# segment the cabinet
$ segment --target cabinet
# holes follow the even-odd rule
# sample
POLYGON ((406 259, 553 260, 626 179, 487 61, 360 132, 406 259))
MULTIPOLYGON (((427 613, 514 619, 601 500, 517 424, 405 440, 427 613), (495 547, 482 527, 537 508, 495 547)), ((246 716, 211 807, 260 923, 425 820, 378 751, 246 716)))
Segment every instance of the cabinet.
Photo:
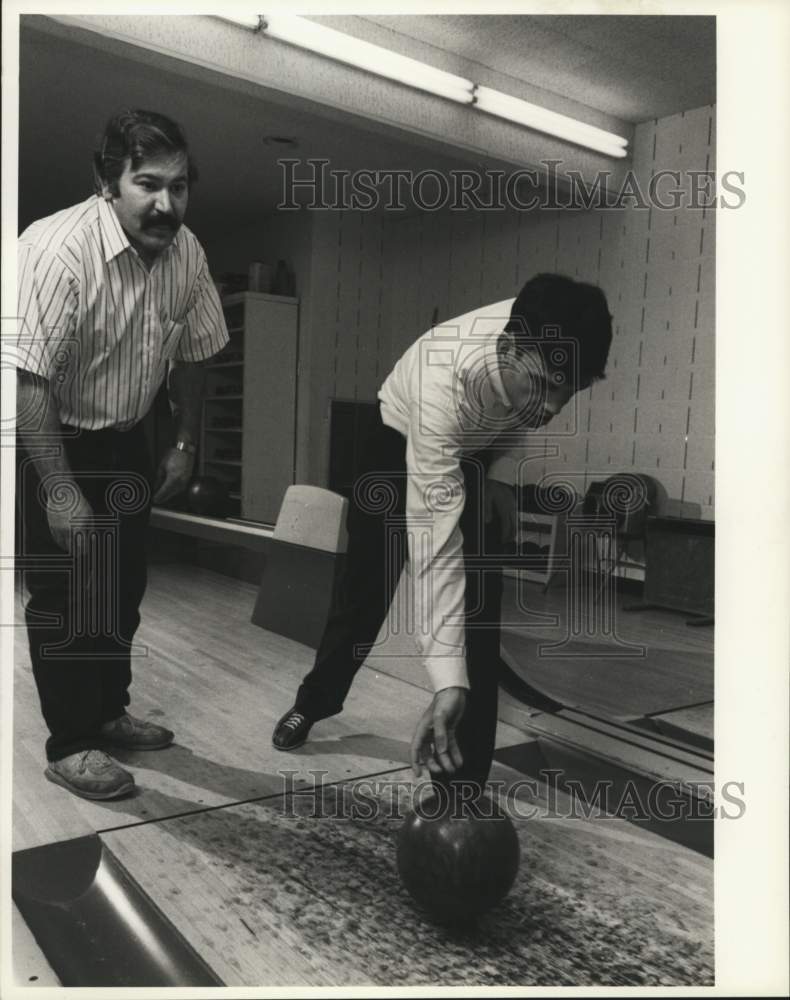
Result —
POLYGON ((215 477, 226 484, 231 500, 229 515, 246 520, 274 524, 285 490, 294 482, 295 462, 298 341, 298 299, 244 291, 223 299, 223 308, 230 337, 229 345, 206 366, 207 380, 203 408, 199 461, 201 474, 215 477))
POLYGON ((694 614, 700 618, 688 624, 712 624, 715 604, 715 522, 706 520, 660 516, 648 516, 645 547, 646 569, 642 604, 627 609, 654 607, 694 614))

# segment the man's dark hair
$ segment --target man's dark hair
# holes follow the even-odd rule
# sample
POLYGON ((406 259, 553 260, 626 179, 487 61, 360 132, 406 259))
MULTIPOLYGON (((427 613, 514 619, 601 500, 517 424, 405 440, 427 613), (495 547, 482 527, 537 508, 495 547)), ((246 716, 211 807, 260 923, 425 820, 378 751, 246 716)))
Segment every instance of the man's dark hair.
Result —
POLYGON ((605 368, 612 338, 612 323, 605 295, 599 287, 574 280, 561 274, 541 273, 527 281, 514 302, 505 331, 513 334, 517 350, 539 349, 548 373, 564 376, 579 389, 605 377, 605 368), (572 342, 574 350, 564 350, 561 341, 572 342))
POLYGON ((93 155, 95 191, 100 194, 104 183, 114 195, 118 193, 118 181, 124 169, 126 161, 130 159, 132 168, 136 169, 144 159, 154 156, 183 153, 187 156, 188 170, 188 182, 190 186, 199 178, 197 168, 189 152, 187 141, 182 129, 174 120, 155 112, 137 109, 123 111, 108 121, 99 149, 93 155))

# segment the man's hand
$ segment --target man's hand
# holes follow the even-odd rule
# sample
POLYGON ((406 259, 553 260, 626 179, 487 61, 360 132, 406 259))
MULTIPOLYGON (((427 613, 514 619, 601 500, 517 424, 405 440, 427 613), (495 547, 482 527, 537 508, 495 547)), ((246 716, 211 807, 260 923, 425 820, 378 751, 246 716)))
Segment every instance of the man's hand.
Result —
POLYGON ((155 481, 153 503, 159 503, 164 502, 185 489, 191 478, 194 464, 194 455, 171 447, 164 455, 159 464, 155 481))
MULTIPOLYGON (((92 508, 77 484, 68 460, 57 404, 48 379, 33 373, 17 369, 17 428, 22 445, 32 459, 39 482, 45 489, 44 510, 53 541, 63 551, 70 552, 73 529, 84 531, 83 544, 90 535, 94 514, 92 508), (40 447, 45 442, 58 442, 58 447, 40 447)), ((34 501, 31 497, 22 501, 26 504, 34 501)))
POLYGON ((490 523, 496 515, 501 527, 501 540, 505 542, 513 540, 516 534, 516 492, 514 487, 498 480, 488 479, 485 484, 485 517, 486 523, 490 523))
POLYGON ((438 775, 444 773, 451 776, 464 762, 457 743, 455 732, 465 710, 468 689, 459 687, 450 687, 438 691, 418 723, 411 745, 411 762, 415 778, 419 779, 423 774, 426 766, 431 774, 438 775))
POLYGON ((49 529, 54 541, 63 551, 70 552, 72 533, 75 528, 84 533, 87 538, 93 523, 93 510, 81 491, 75 485, 76 495, 76 502, 74 506, 58 503, 56 496, 51 495, 47 501, 46 512, 49 529))

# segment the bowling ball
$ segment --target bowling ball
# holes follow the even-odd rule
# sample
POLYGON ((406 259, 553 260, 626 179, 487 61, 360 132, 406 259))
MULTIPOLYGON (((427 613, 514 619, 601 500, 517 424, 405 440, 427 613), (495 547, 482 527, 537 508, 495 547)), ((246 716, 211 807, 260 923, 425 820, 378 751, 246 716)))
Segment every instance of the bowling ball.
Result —
POLYGON ((206 516, 224 517, 227 513, 228 495, 227 487, 218 479, 208 476, 200 476, 194 478, 187 487, 186 496, 188 507, 195 514, 206 516))
POLYGON ((402 882, 415 901, 437 922, 448 924, 468 923, 501 901, 507 894, 515 881, 519 864, 519 841, 512 821, 489 797, 481 796, 475 803, 442 804, 437 797, 431 797, 409 814, 399 832, 397 846, 397 865, 402 882))

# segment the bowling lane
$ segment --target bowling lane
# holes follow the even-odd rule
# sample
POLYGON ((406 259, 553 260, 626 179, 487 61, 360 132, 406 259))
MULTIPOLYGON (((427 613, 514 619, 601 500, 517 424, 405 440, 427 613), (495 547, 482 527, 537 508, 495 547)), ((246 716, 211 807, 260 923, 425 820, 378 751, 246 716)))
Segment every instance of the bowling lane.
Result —
MULTIPOLYGON (((509 811, 517 827, 522 851, 521 871, 511 895, 473 930, 453 931, 428 923, 417 911, 399 881, 395 865, 395 838, 400 811, 412 800, 413 788, 408 771, 399 771, 376 782, 350 782, 343 788, 304 789, 301 793, 128 828, 103 835, 104 841, 198 952, 229 986, 601 986, 711 985, 713 978, 712 861, 619 820, 571 818, 562 794, 548 803, 543 793, 522 787, 509 811)), ((498 764, 492 776, 512 784, 524 776, 498 764)))
POLYGON ((544 639, 526 632, 509 629, 503 632, 502 642, 510 663, 521 677, 566 704, 602 714, 610 718, 632 718, 669 711, 676 707, 713 700, 712 654, 704 650, 674 649, 668 644, 650 640, 628 646, 613 639, 591 641, 565 640, 561 649, 552 649, 551 644, 560 642, 561 638, 544 639))
MULTIPOLYGON (((282 769, 299 772, 297 776, 312 783, 312 772, 323 772, 329 782, 400 768, 408 763, 408 740, 429 696, 417 686, 365 667, 361 670, 341 715, 319 724, 309 745, 287 755, 276 751, 269 744, 274 723, 291 704, 300 679, 312 664, 312 649, 259 628, 249 622, 257 589, 218 574, 186 566, 152 566, 138 639, 143 655, 135 661, 131 711, 141 717, 164 721, 176 731, 176 745, 161 752, 114 752, 114 756, 134 773, 138 787, 134 797, 99 804, 75 797, 44 779, 46 729, 40 715, 23 628, 17 629, 15 675, 14 850, 19 850, 136 822, 156 819, 283 792, 282 769)), ((520 743, 524 734, 502 723, 498 736, 499 746, 520 743)))
MULTIPOLYGON (((605 631, 595 638, 592 622, 580 638, 574 610, 570 607, 568 589, 556 585, 545 593, 535 585, 517 586, 513 580, 505 579, 502 642, 515 672, 535 687, 568 706, 576 707, 614 719, 633 719, 707 701, 713 699, 713 629, 688 629, 683 617, 666 612, 646 610, 627 614, 619 605, 614 614, 612 632, 605 631)), ((405 577, 399 586, 393 607, 391 632, 371 655, 367 664, 380 671, 420 685, 425 682, 419 666, 409 655, 410 643, 408 620, 409 592, 405 577)), ((623 605, 634 601, 623 599, 623 605)))
POLYGON ((652 721, 659 730, 671 733, 685 733, 693 736, 712 745, 714 738, 714 706, 712 701, 705 704, 656 715, 652 717, 652 721))

